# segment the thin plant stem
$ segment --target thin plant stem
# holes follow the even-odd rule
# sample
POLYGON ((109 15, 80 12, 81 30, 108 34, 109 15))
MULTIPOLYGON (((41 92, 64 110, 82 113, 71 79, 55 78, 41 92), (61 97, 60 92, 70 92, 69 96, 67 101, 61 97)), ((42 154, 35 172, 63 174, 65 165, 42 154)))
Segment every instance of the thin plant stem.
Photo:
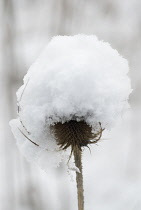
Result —
POLYGON ((82 153, 77 146, 74 149, 73 153, 74 155, 75 164, 77 168, 78 168, 80 172, 76 172, 76 177, 77 189, 78 205, 78 210, 84 210, 84 196, 83 181, 82 165, 82 153))

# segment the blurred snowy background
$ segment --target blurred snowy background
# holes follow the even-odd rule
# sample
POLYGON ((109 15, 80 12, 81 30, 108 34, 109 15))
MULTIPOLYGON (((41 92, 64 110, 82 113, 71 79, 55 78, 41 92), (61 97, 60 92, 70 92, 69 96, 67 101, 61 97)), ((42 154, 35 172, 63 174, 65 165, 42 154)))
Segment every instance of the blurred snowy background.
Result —
POLYGON ((44 172, 39 168, 26 161, 19 152, 16 146, 16 142, 12 134, 8 123, 10 119, 16 117, 16 97, 15 92, 22 84, 22 79, 29 67, 38 56, 53 35, 71 35, 80 33, 89 34, 96 34, 99 38, 111 43, 112 47, 117 49, 122 56, 129 60, 130 71, 129 75, 132 81, 132 87, 134 90, 130 97, 130 103, 133 111, 128 111, 121 121, 110 132, 104 133, 103 138, 108 136, 108 140, 101 140, 98 147, 93 145, 90 155, 89 150, 85 149, 83 158, 84 162, 85 206, 87 210, 141 210, 141 204, 141 131, 140 127, 141 123, 141 52, 141 1, 137 0, 98 0, 31 0, 1 0, 0 3, 0 210, 77 210, 77 206, 75 182, 72 182, 70 177, 62 167, 55 171, 44 172))

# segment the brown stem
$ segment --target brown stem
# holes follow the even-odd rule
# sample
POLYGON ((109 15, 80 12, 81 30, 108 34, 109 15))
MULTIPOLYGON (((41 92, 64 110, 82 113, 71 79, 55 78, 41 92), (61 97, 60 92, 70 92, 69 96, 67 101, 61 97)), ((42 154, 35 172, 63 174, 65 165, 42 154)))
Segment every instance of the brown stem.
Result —
POLYGON ((74 149, 73 154, 74 152, 74 158, 76 167, 79 169, 80 173, 78 172, 76 172, 76 178, 77 188, 78 204, 78 210, 84 210, 84 196, 83 181, 82 166, 82 153, 77 146, 74 149))

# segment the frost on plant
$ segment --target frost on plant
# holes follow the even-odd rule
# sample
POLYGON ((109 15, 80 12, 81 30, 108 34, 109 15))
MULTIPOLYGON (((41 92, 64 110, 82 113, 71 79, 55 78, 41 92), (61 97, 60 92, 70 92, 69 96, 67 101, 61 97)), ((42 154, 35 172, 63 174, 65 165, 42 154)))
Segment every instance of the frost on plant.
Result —
MULTIPOLYGON (((98 40, 96 36, 78 35, 73 36, 57 36, 52 39, 41 55, 29 69, 24 79, 24 83, 17 92, 18 110, 18 114, 17 119, 13 119, 10 124, 18 145, 20 149, 28 159, 37 163, 45 170, 50 166, 54 166, 57 167, 63 161, 67 163, 71 150, 70 145, 67 146, 67 134, 64 140, 65 143, 58 142, 56 136, 57 131, 53 129, 58 123, 65 125, 68 122, 73 122, 86 123, 88 129, 90 129, 91 133, 87 138, 84 146, 93 141, 93 139, 98 132, 103 128, 110 129, 128 106, 128 97, 131 91, 130 81, 127 75, 129 68, 126 59, 120 56, 116 50, 112 49, 109 44, 98 40), (61 145, 63 149, 59 149, 61 145)), ((61 137, 61 129, 59 134, 61 137)), ((74 167, 72 163, 72 168, 74 167)))

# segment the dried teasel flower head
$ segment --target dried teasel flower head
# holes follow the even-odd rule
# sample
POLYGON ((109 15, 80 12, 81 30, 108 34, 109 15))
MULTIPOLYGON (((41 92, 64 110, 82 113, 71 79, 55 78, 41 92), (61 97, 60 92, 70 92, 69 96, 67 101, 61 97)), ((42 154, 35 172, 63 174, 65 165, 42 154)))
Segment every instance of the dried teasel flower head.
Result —
POLYGON ((93 134, 92 127, 89 125, 84 121, 70 120, 70 121, 62 123, 62 122, 55 123, 55 125, 50 127, 53 131, 58 144, 60 147, 61 148, 65 150, 66 149, 69 147, 71 147, 72 151, 77 147, 80 151, 82 151, 82 147, 86 147, 90 144, 91 144, 95 143, 99 141, 102 135, 103 130, 101 126, 101 123, 99 123, 100 127, 100 129, 98 132, 94 133, 93 134))

